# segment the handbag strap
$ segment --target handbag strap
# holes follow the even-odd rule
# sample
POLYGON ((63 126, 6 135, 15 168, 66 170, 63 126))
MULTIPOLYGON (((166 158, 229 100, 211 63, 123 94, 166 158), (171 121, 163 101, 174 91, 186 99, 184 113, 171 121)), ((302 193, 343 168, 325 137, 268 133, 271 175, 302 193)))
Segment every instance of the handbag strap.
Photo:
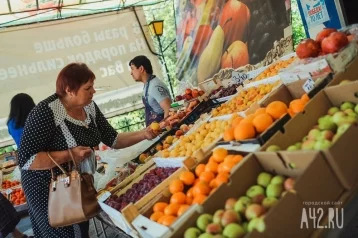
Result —
MULTIPOLYGON (((58 164, 50 154, 48 151, 47 154, 48 156, 56 166, 61 170, 63 174, 68 175, 66 171, 62 166, 58 164)), ((75 160, 74 159, 73 155, 70 149, 68 149, 68 151, 72 160, 74 164, 75 169, 77 169, 75 160)), ((54 174, 53 169, 51 169, 51 175, 53 180, 54 180, 55 182, 56 178, 54 174)), ((70 166, 70 161, 69 164, 70 166)))

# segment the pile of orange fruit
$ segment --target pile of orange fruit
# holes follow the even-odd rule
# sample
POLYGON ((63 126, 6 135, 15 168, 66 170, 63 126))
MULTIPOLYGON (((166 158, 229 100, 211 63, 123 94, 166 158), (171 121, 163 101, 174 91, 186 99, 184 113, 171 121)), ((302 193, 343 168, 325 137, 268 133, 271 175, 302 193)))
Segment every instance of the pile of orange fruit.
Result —
POLYGON ((169 203, 163 202, 157 202, 153 207, 153 212, 150 217, 150 219, 162 225, 169 226, 193 204, 202 204, 210 194, 214 192, 217 187, 224 183, 228 182, 232 168, 244 158, 240 155, 229 155, 227 150, 223 148, 216 148, 206 164, 198 164, 194 172, 189 171, 185 171, 181 173, 178 179, 171 181, 169 188, 171 195, 169 203))
POLYGON ((234 113, 243 111, 249 108, 253 103, 257 102, 272 91, 274 87, 279 85, 282 81, 276 81, 276 82, 269 84, 263 84, 259 85, 256 87, 252 87, 241 91, 229 101, 212 110, 211 114, 215 117, 216 116, 226 115, 234 113))
POLYGON ((289 107, 283 102, 279 101, 274 101, 269 104, 266 108, 263 107, 258 109, 253 113, 244 118, 241 117, 237 114, 233 114, 231 122, 231 127, 225 130, 223 138, 224 141, 243 140, 255 138, 255 137, 268 129, 274 122, 282 117, 286 114, 289 113, 291 117, 298 113, 303 111, 306 104, 309 100, 309 99, 306 93, 299 99, 295 99, 290 102, 289 107))
POLYGON ((18 181, 14 181, 6 180, 2 182, 2 189, 8 189, 19 185, 21 183, 18 181))
POLYGON ((14 190, 11 194, 11 201, 13 205, 20 205, 25 203, 26 202, 26 198, 24 192, 22 188, 21 188, 14 190))
POLYGON ((281 60, 276 63, 271 65, 267 68, 254 79, 253 81, 257 81, 261 80, 278 75, 278 74, 280 70, 288 67, 297 57, 291 57, 287 60, 281 60))

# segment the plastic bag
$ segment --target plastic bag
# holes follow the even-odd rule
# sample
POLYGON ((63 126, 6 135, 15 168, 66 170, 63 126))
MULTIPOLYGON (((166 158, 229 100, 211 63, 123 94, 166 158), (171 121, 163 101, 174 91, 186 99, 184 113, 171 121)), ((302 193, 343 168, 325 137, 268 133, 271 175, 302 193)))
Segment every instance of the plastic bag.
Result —
POLYGON ((115 172, 117 160, 117 158, 109 158, 111 157, 104 158, 102 154, 101 156, 101 159, 105 161, 108 165, 105 171, 105 173, 98 181, 98 183, 96 187, 97 191, 101 189, 104 189, 109 181, 115 177, 116 172, 115 172))
POLYGON ((21 181, 21 173, 19 167, 20 166, 16 166, 16 167, 12 173, 13 175, 13 180, 20 181, 21 181))
POLYGON ((95 154, 93 151, 90 156, 86 159, 81 162, 80 165, 80 171, 83 173, 95 174, 96 172, 96 163, 95 154))

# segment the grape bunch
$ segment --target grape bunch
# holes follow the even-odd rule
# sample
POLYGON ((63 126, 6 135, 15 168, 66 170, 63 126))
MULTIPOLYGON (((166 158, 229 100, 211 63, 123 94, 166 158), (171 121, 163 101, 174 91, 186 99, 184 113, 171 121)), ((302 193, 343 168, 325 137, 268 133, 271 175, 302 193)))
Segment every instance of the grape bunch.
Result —
POLYGON ((219 98, 224 97, 230 96, 235 94, 237 92, 236 88, 237 89, 238 86, 239 88, 239 84, 235 84, 231 85, 229 87, 225 88, 222 89, 219 94, 219 98))
POLYGON ((277 41, 284 37, 284 29, 290 24, 290 20, 287 16, 286 12, 285 1, 281 0, 255 0, 247 4, 251 12, 251 17, 249 31, 249 40, 250 64, 256 64, 263 60, 266 56, 267 52, 273 48, 273 44, 277 39, 277 41))
POLYGON ((133 184, 131 188, 130 188, 123 194, 119 196, 113 194, 105 203, 109 206, 119 211, 126 207, 130 203, 134 203, 138 201, 158 185, 172 174, 178 169, 177 167, 169 168, 158 167, 151 170, 146 174, 144 175, 143 179, 139 182, 133 184))

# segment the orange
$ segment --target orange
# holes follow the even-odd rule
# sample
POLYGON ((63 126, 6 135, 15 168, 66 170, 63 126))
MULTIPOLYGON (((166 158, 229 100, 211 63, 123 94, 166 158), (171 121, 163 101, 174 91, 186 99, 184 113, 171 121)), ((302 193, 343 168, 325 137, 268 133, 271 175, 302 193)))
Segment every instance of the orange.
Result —
POLYGON ((266 112, 255 117, 253 121, 253 124, 255 128, 258 133, 262 133, 263 132, 273 124, 273 120, 272 117, 268 114, 266 112))
POLYGON ((193 185, 194 186, 200 182, 201 180, 198 178, 197 177, 193 185))
POLYGON ((158 219, 157 223, 162 224, 163 220, 165 219, 165 215, 164 215, 158 219))
POLYGON ((206 181, 204 182, 210 183, 211 180, 215 178, 215 174, 213 172, 209 171, 204 171, 199 177, 199 179, 202 181, 206 181))
POLYGON ((241 155, 235 155, 232 161, 236 162, 234 163, 239 163, 243 158, 243 156, 241 155))
POLYGON ((201 173, 205 171, 205 165, 204 164, 200 164, 195 168, 195 172, 196 176, 198 176, 199 177, 201 173))
POLYGON ((182 205, 181 205, 178 211, 178 214, 176 215, 181 216, 190 206, 191 205, 184 204, 182 205))
POLYGON ((236 117, 232 122, 232 127, 236 127, 241 121, 243 118, 241 117, 236 117))
POLYGON ((254 115, 256 116, 261 114, 266 113, 266 108, 259 108, 255 111, 254 115))
POLYGON ((206 195, 200 194, 198 195, 194 198, 192 203, 195 204, 199 204, 199 205, 203 203, 207 197, 206 195))
POLYGON ((209 186, 211 187, 209 188, 213 188, 212 189, 217 187, 217 183, 216 179, 212 179, 214 180, 211 180, 209 186))
POLYGON ((193 187, 189 188, 186 194, 186 197, 191 197, 192 199, 193 195, 193 187))
POLYGON ((150 220, 152 220, 156 222, 163 216, 164 216, 164 213, 162 212, 155 212, 150 216, 150 220))
POLYGON ((223 168, 224 164, 225 163, 220 163, 218 167, 218 173, 224 172, 223 168))
POLYGON ((232 169, 236 164, 235 162, 231 161, 230 162, 224 163, 223 168, 223 172, 225 172, 230 173, 232 169))
POLYGON ((229 180, 229 173, 225 172, 221 172, 223 173, 218 174, 216 178, 215 179, 216 182, 219 187, 222 183, 227 183, 229 180))
POLYGON ((191 185, 193 184, 195 180, 195 176, 192 172, 188 171, 185 171, 181 173, 179 179, 186 185, 191 185))
POLYGON ((291 118, 295 116, 295 112, 294 114, 291 108, 287 108, 289 109, 287 111, 291 118))
POLYGON ((208 161, 209 162, 215 162, 214 158, 211 156, 208 161))
POLYGON ((161 224, 165 226, 169 226, 175 221, 177 217, 170 215, 166 215, 168 216, 163 216, 163 221, 162 219, 161 224))
POLYGON ((170 204, 165 208, 164 213, 166 215, 176 215, 180 207, 180 204, 179 204, 174 203, 170 204))
POLYGON ((230 161, 234 159, 235 155, 227 155, 224 160, 223 162, 228 161, 230 161))
POLYGON ((292 113, 296 114, 300 112, 303 112, 304 111, 305 103, 300 99, 295 99, 290 102, 289 109, 290 109, 292 113))
POLYGON ((186 195, 182 192, 177 192, 179 193, 175 193, 171 196, 170 201, 171 204, 175 203, 176 204, 185 204, 186 202, 186 195))
POLYGON ((231 141, 235 139, 234 134, 234 127, 232 127, 227 129, 226 129, 223 136, 223 140, 226 141, 231 141))
POLYGON ((184 189, 184 185, 182 181, 178 179, 175 180, 174 180, 170 183, 169 187, 169 191, 173 194, 178 192, 182 192, 184 189))
POLYGON ((301 100, 305 103, 307 103, 310 99, 306 93, 301 96, 301 100))
POLYGON ((186 197, 186 204, 191 205, 193 200, 193 197, 186 197))
POLYGON ((218 163, 214 162, 208 162, 205 167, 205 171, 211 172, 216 174, 218 171, 217 171, 218 169, 218 165, 219 167, 218 163))
POLYGON ((153 211, 156 212, 164 212, 165 209, 168 205, 168 203, 162 202, 157 202, 153 207, 153 211))
POLYGON ((256 133, 255 130, 255 129, 252 123, 240 123, 235 129, 235 139, 238 140, 243 140, 247 139, 254 138, 256 133))
POLYGON ((213 155, 212 155, 215 161, 219 163, 223 161, 226 156, 227 156, 228 152, 226 149, 222 148, 217 148, 213 151, 213 155))
POLYGON ((278 119, 282 116, 287 113, 287 109, 288 109, 286 104, 280 101, 272 101, 266 108, 266 113, 268 113, 274 120, 278 119))
POLYGON ((201 181, 193 187, 193 194, 194 198, 199 195, 202 194, 200 195, 205 195, 209 194, 210 190, 210 188, 209 183, 202 181, 201 181))
POLYGON ((256 116, 255 114, 251 114, 249 115, 242 120, 239 124, 239 125, 243 123, 248 123, 246 122, 252 123, 254 119, 256 116))

